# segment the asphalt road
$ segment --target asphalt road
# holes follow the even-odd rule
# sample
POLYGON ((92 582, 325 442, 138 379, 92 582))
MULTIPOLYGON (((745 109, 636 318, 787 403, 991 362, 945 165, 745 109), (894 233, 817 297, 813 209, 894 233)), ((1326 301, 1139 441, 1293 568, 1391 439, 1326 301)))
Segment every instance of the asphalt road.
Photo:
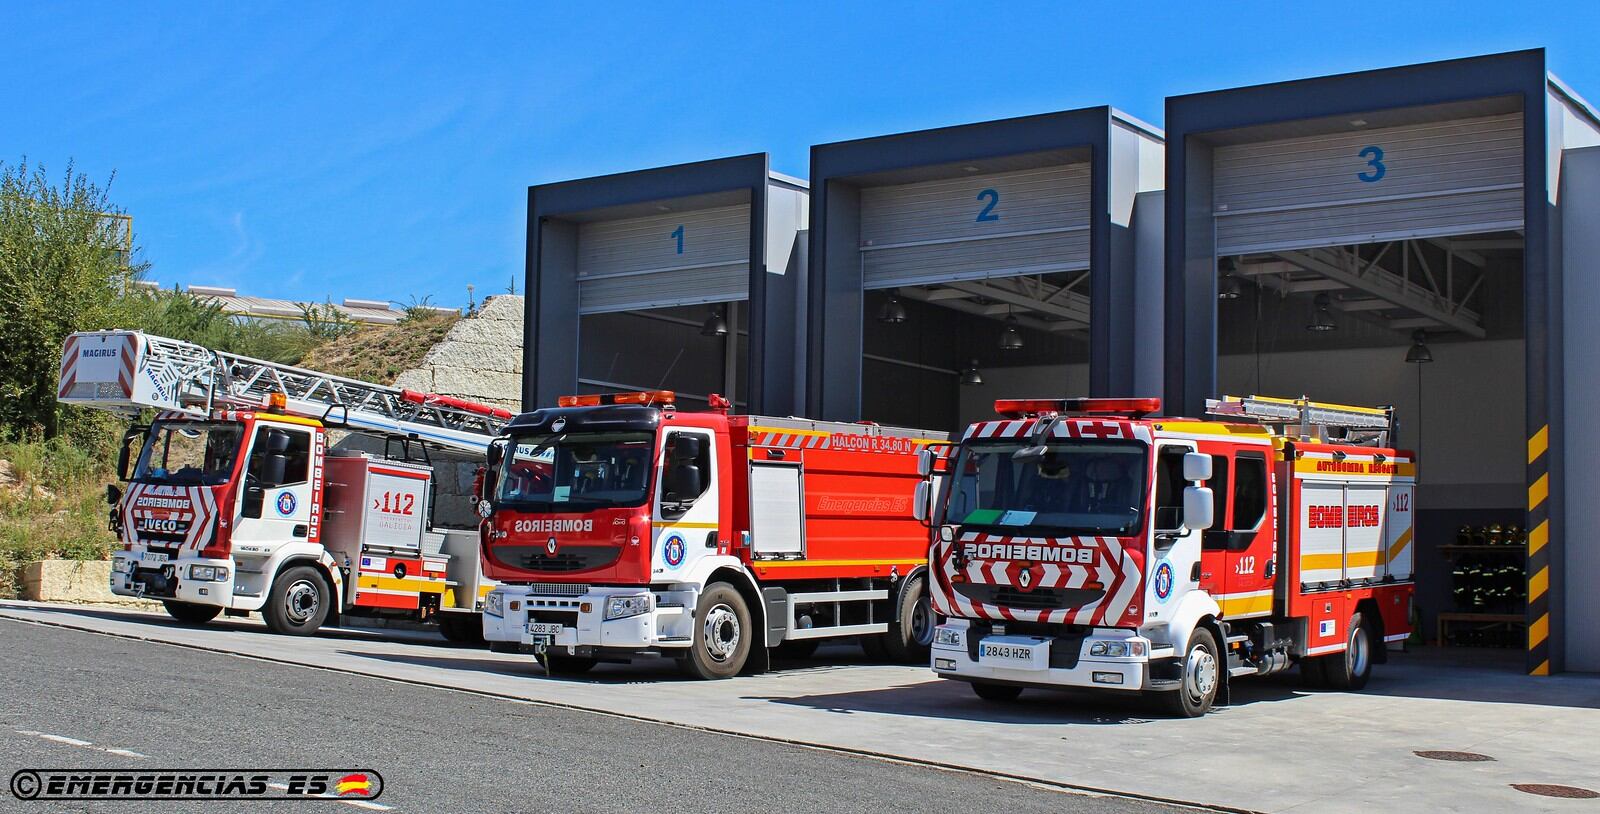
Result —
MULTIPOLYGON (((590 713, 0 619, 0 767, 6 779, 21 768, 374 768, 387 784, 379 802, 397 811, 672 811, 918 812, 1168 812, 1181 810, 1139 800, 1081 795, 989 777, 590 713)), ((27 803, 0 791, 0 811, 125 811, 141 809, 125 803, 27 803)), ((337 802, 256 802, 249 811, 358 811, 337 802)), ((212 812, 234 810, 239 803, 147 804, 143 810, 212 812)))

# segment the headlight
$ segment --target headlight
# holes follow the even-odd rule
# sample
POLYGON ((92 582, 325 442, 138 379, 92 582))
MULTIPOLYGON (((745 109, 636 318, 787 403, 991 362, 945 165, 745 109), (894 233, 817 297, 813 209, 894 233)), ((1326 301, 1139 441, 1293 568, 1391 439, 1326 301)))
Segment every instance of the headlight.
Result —
POLYGON ((227 568, 214 566, 200 565, 191 565, 189 572, 189 579, 199 581, 227 581, 229 574, 227 568))
POLYGON ((114 559, 112 568, 114 572, 123 573, 130 573, 134 570, 132 560, 121 558, 114 559))
POLYGON ((934 644, 941 645, 959 647, 962 645, 962 632, 959 628, 940 627, 935 628, 934 644))
POLYGON ((503 617, 503 594, 497 591, 493 591, 486 595, 483 605, 484 613, 491 616, 499 617, 503 617))
POLYGON ((649 612, 650 608, 650 594, 639 594, 641 595, 615 596, 608 598, 603 619, 608 620, 624 618, 635 616, 649 612))
POLYGON ((1114 657, 1126 657, 1129 653, 1129 644, 1121 641, 1101 641, 1091 644, 1089 656, 1114 657))

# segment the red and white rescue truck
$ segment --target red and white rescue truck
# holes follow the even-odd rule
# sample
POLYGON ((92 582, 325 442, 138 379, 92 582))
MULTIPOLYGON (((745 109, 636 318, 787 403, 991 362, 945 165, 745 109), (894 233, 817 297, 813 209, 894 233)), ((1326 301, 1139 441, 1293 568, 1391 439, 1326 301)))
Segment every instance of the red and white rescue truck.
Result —
POLYGON ((912 506, 928 500, 929 480, 919 473, 918 450, 945 437, 942 433, 792 418, 728 414, 728 401, 713 395, 708 412, 676 411, 671 391, 562 397, 559 406, 519 415, 490 450, 485 495, 484 572, 501 584, 486 596, 484 635, 494 648, 534 651, 549 672, 582 672, 601 660, 623 660, 645 652, 674 657, 693 676, 710 679, 767 667, 770 648, 802 656, 827 637, 860 636, 865 647, 895 657, 925 661, 933 625, 926 594, 927 528, 912 506))
POLYGON ((488 590, 478 566, 478 532, 434 528, 435 490, 429 448, 469 454, 478 461, 512 413, 498 408, 347 379, 249 358, 131 330, 74 333, 64 343, 58 395, 60 401, 129 415, 135 422, 145 410, 157 411, 150 425, 134 425, 124 438, 118 468, 128 490, 108 489, 111 526, 125 545, 114 557, 110 588, 115 594, 161 600, 172 617, 192 624, 259 611, 273 632, 307 635, 338 614, 435 619, 452 640, 477 639, 479 597, 488 590), (330 449, 329 428, 383 440, 384 455, 330 449))
POLYGON ((931 664, 938 676, 970 682, 980 698, 1009 701, 1027 687, 1070 687, 1151 692, 1182 716, 1200 716, 1225 695, 1231 677, 1276 673, 1297 664, 1311 682, 1359 689, 1390 647, 1400 647, 1411 631, 1415 455, 1389 447, 1393 410, 1255 397, 1208 401, 1209 420, 1158 416, 1160 399, 1003 400, 995 403, 1001 419, 973 424, 945 460, 925 456, 924 471, 946 463, 931 552, 933 609, 949 618, 935 629, 931 664))

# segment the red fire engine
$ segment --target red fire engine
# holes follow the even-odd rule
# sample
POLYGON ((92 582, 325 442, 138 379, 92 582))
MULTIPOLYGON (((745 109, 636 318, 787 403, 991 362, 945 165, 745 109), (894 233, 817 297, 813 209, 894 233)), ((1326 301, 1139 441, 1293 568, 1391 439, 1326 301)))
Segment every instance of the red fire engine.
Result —
POLYGON ((484 635, 498 649, 533 650, 550 672, 582 672, 597 663, 649 652, 675 657, 692 676, 720 679, 766 665, 769 647, 805 654, 827 637, 861 636, 865 647, 901 658, 925 659, 933 625, 926 593, 927 529, 912 505, 927 505, 930 484, 919 472, 917 452, 944 434, 857 424, 728 414, 728 401, 713 395, 708 412, 677 411, 670 391, 562 397, 560 406, 519 415, 491 448, 483 502, 485 575, 503 583, 486 597, 484 635))
POLYGON ((1256 397, 1212 400, 1207 411, 1222 421, 1158 417, 1160 399, 999 400, 1001 419, 973 424, 947 459, 924 454, 923 471, 947 463, 931 553, 934 610, 950 618, 934 632, 932 667, 942 677, 966 681, 985 699, 1010 700, 1027 687, 1081 687, 1158 693, 1178 715, 1199 716, 1225 695, 1230 678, 1275 673, 1298 663, 1308 680, 1338 688, 1360 688, 1391 646, 1399 647, 1411 632, 1414 454, 1389 447, 1393 410, 1256 397))

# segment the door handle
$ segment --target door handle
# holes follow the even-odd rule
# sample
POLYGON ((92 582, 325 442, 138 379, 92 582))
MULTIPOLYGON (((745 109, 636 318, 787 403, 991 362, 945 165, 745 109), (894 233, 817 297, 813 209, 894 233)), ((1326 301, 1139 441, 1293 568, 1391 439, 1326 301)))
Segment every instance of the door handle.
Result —
POLYGON ((714 549, 718 547, 718 539, 717 541, 718 532, 714 530, 709 532, 708 533, 705 542, 705 548, 714 549))
POLYGON ((304 524, 296 524, 292 530, 292 536, 300 538, 304 538, 308 536, 308 526, 304 524))

